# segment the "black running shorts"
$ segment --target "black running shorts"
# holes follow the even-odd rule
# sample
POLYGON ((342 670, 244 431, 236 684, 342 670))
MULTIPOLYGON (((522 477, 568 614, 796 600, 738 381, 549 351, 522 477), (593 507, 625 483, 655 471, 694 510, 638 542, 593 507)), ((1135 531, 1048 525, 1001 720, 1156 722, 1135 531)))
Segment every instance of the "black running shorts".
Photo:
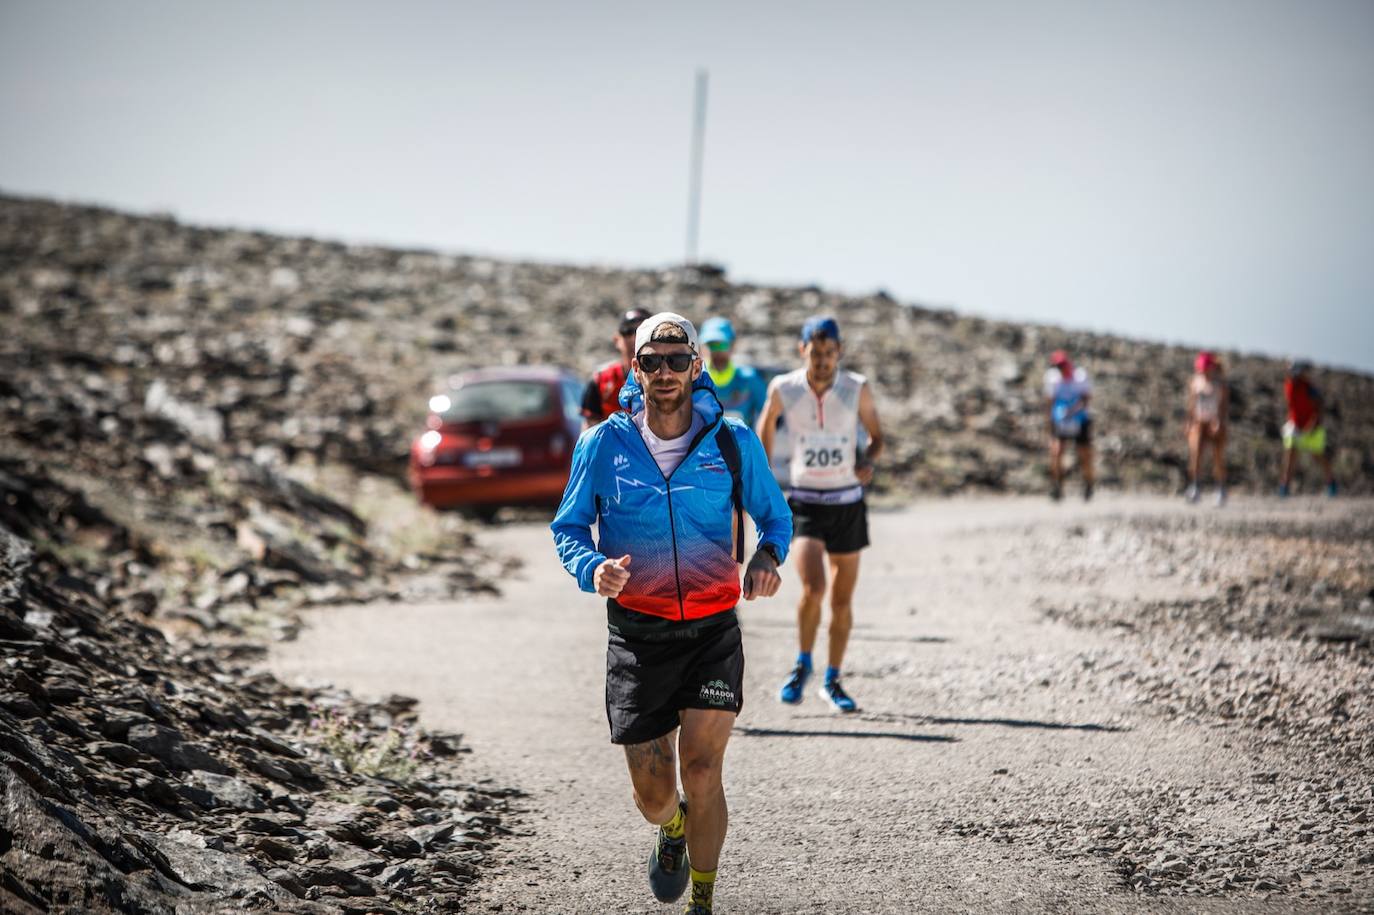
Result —
POLYGON ((1092 445, 1092 420, 1089 418, 1081 421, 1079 430, 1076 434, 1068 435, 1060 435, 1056 430, 1056 437, 1062 441, 1075 443, 1078 447, 1086 447, 1092 445))
POLYGON ((740 629, 734 613, 720 625, 700 628, 685 638, 638 639, 610 631, 607 652, 606 708, 612 743, 626 745, 646 742, 664 736, 680 725, 679 714, 682 709, 724 710, 737 714, 742 707, 744 660, 740 629))
POLYGON ((869 540, 865 501, 836 505, 818 504, 789 499, 788 504, 793 514, 794 537, 812 537, 823 541, 827 552, 834 554, 856 552, 868 546, 869 540))

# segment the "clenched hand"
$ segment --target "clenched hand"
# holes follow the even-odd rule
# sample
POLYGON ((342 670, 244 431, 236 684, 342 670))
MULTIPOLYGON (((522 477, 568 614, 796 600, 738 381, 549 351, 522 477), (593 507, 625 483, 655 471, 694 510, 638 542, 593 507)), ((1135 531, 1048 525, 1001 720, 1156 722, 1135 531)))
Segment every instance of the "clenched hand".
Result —
POLYGON ((753 555, 746 569, 743 584, 743 597, 747 600, 752 600, 757 597, 769 597, 775 595, 781 584, 781 578, 777 571, 777 566, 771 555, 761 549, 753 555))
POLYGON ((617 598, 630 578, 628 567, 631 561, 631 556, 627 554, 617 559, 607 559, 598 566, 594 573, 594 585, 597 594, 610 598, 617 598))
POLYGON ((856 477, 861 484, 866 487, 871 485, 874 475, 874 465, 868 462, 863 462, 856 465, 855 470, 856 477))

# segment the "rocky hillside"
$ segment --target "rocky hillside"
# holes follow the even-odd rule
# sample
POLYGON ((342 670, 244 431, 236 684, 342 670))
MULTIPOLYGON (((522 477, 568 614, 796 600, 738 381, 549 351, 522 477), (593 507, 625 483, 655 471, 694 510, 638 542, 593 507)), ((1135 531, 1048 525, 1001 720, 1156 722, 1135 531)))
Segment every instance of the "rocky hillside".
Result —
POLYGON ((482 864, 509 792, 463 782, 454 761, 461 749, 457 735, 426 734, 414 726, 413 700, 395 695, 379 705, 365 705, 337 692, 295 689, 241 667, 234 646, 170 645, 163 633, 115 606, 127 563, 112 572, 67 563, 51 547, 93 530, 138 554, 130 531, 42 471, 10 460, 0 462, 0 911, 25 915, 52 912, 190 913, 247 910, 312 913, 347 912, 460 911, 463 894, 482 864))
MULTIPOLYGON (((333 461, 399 476, 409 439, 422 421, 426 392, 453 371, 490 363, 551 362, 586 370, 612 355, 608 340, 616 313, 632 303, 678 308, 694 318, 723 313, 736 321, 743 355, 759 363, 789 365, 795 361, 794 334, 806 316, 821 310, 839 315, 847 333, 847 362, 873 379, 893 444, 878 487, 892 495, 970 490, 1043 491, 1045 484, 1040 386, 1047 353, 1066 348, 1095 376, 1102 480, 1108 486, 1178 489, 1183 483, 1182 387, 1191 369, 1192 351, 1111 336, 977 319, 896 302, 883 294, 852 298, 813 288, 771 288, 734 284, 712 271, 623 271, 509 262, 182 226, 173 220, 0 197, 0 319, 9 330, 0 342, 5 413, 0 430, 22 429, 33 447, 70 446, 93 454, 128 437, 126 405, 135 404, 185 431, 187 445, 141 455, 154 472, 196 466, 188 450, 219 442, 262 467, 333 461), (54 402, 80 423, 44 419, 54 402)), ((1234 386, 1231 467, 1237 486, 1268 489, 1277 478, 1284 364, 1276 359, 1222 352, 1234 386)), ((1356 373, 1318 370, 1330 409, 1338 472, 1348 492, 1374 491, 1374 378, 1356 373)))

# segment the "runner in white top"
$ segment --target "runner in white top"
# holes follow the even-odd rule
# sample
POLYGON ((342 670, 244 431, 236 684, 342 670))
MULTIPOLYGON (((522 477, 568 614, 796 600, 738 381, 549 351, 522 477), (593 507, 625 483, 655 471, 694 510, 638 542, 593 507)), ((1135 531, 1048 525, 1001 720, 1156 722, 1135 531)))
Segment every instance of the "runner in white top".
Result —
POLYGON ((1217 482, 1216 504, 1220 507, 1226 503, 1226 468, 1224 455, 1227 433, 1227 415, 1229 411, 1229 391, 1221 364, 1211 351, 1201 351, 1195 359, 1195 373, 1188 384, 1188 394, 1186 428, 1189 451, 1187 501, 1196 503, 1200 496, 1199 484, 1203 449, 1209 442, 1213 451, 1214 474, 1217 482))
POLYGON ((1075 368, 1066 353, 1061 350, 1053 352, 1044 381, 1046 414, 1050 448, 1051 498, 1056 501, 1062 497, 1063 451, 1066 442, 1075 442, 1078 460, 1084 483, 1083 497, 1085 501, 1092 498, 1094 483, 1092 432, 1092 421, 1089 409, 1092 387, 1087 372, 1080 367, 1075 368))
POLYGON ((862 375, 838 369, 842 350, 838 323, 831 317, 812 317, 802 327, 800 350, 806 367, 773 379, 758 429, 766 453, 771 453, 778 419, 784 416, 791 442, 789 505, 793 512, 794 532, 793 550, 803 589, 798 609, 799 654, 795 665, 779 692, 781 702, 800 703, 813 666, 812 657, 827 585, 826 554, 829 558, 831 620, 828 644, 828 667, 820 693, 837 711, 856 711, 856 704, 840 684, 840 672, 852 625, 852 602, 859 569, 860 550, 869 544, 863 488, 872 481, 874 460, 884 447, 871 389, 862 375), (860 457, 857 442, 861 423, 870 440, 865 453, 860 457))
POLYGON ((817 394, 808 380, 808 369, 802 368, 778 377, 773 384, 780 399, 782 412, 793 437, 791 457, 789 463, 789 497, 810 504, 852 504, 863 499, 863 488, 856 474, 859 400, 866 380, 857 373, 841 370, 834 373, 833 382, 823 393, 817 394))

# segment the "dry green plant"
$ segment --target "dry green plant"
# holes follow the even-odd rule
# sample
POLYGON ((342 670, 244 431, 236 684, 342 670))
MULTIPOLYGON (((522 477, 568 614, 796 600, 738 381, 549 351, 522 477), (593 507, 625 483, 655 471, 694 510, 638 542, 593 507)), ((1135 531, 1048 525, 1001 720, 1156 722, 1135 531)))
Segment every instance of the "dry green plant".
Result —
POLYGON ((323 709, 315 708, 309 724, 309 734, 316 738, 321 749, 336 760, 344 771, 396 781, 406 781, 414 776, 423 754, 415 733, 410 729, 394 726, 379 734, 338 708, 323 709))

